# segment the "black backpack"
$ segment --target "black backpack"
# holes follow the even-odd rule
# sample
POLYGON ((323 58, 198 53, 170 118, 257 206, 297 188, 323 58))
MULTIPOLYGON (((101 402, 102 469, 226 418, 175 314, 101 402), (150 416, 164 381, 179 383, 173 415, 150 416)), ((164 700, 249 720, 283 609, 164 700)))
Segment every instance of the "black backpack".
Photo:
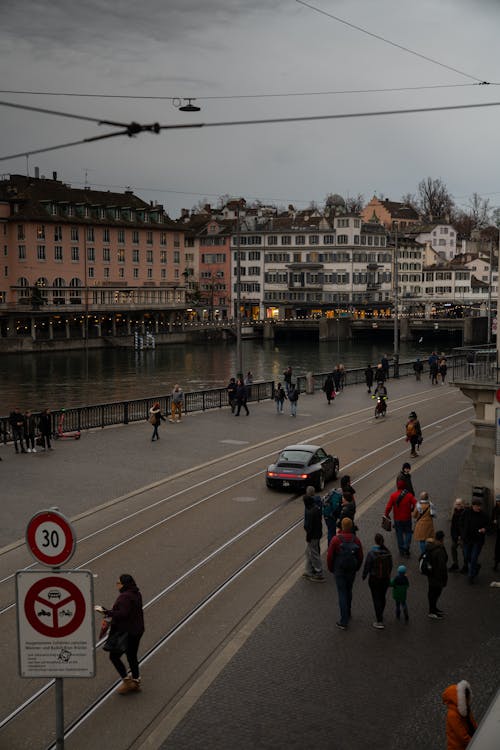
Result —
POLYGON ((432 573, 432 565, 430 560, 428 552, 424 551, 419 559, 419 569, 421 574, 428 576, 432 573))
POLYGON ((372 567, 371 575, 377 579, 385 579, 389 581, 392 569, 392 556, 388 550, 382 549, 376 553, 376 555, 372 567))
POLYGON ((340 547, 335 560, 334 572, 349 574, 355 573, 358 568, 358 554, 359 546, 355 541, 354 534, 351 540, 342 539, 340 547))

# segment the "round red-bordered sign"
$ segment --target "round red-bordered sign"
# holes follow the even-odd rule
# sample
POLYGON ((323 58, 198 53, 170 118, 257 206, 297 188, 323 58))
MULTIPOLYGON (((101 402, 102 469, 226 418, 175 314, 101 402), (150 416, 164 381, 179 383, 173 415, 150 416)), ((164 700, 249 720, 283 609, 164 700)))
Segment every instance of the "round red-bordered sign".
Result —
POLYGON ((70 522, 60 513, 53 510, 46 510, 38 513, 29 521, 26 532, 26 540, 28 548, 35 559, 45 565, 52 567, 59 567, 66 563, 74 554, 76 543, 76 537, 70 522))
POLYGON ((56 576, 51 576, 41 579, 32 585, 25 596, 24 609, 27 620, 36 632, 42 635, 55 638, 64 638, 75 632, 80 626, 85 618, 86 608, 85 598, 79 588, 72 582, 67 579, 56 576), (47 617, 47 622, 42 622, 41 617, 47 617), (47 590, 43 597, 40 593, 47 590))

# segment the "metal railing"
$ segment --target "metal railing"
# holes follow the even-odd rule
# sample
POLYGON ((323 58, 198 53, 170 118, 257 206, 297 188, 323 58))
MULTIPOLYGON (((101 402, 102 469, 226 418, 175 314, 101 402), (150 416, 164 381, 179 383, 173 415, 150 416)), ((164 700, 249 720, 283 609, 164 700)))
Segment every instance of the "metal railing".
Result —
POLYGON ((466 352, 455 355, 453 363, 452 381, 458 383, 465 382, 496 385, 500 384, 500 375, 498 355, 496 349, 476 349, 466 352))

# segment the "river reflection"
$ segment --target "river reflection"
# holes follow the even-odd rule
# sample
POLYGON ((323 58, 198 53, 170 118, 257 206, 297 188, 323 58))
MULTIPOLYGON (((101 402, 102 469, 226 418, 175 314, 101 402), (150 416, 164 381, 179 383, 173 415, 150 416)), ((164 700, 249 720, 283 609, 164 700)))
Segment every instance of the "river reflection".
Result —
MULTIPOLYGON (((182 344, 168 345, 141 352, 125 349, 89 350, 87 358, 84 351, 13 355, 3 355, 0 359, 0 415, 8 414, 14 405, 24 409, 58 408, 168 394, 175 383, 180 383, 186 392, 225 385, 230 377, 236 374, 236 348, 234 342, 210 342, 200 344, 182 344)), ((332 369, 335 364, 341 362, 347 367, 366 366, 367 362, 376 364, 383 352, 392 353, 391 339, 373 344, 366 342, 319 342, 297 337, 296 341, 279 342, 252 340, 242 342, 243 369, 252 371, 254 380, 281 380, 284 368, 290 364, 296 374, 304 374, 309 371, 324 372, 332 369)), ((435 346, 432 342, 427 346, 401 343, 401 360, 419 356, 426 357, 435 346)), ((439 351, 445 345, 440 342, 439 351)))

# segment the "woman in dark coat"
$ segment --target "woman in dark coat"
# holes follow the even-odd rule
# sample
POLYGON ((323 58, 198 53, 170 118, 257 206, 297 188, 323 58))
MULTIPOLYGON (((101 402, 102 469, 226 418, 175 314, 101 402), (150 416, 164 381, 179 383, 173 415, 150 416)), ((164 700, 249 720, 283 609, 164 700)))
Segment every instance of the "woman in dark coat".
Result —
POLYGON ((122 678, 122 682, 117 692, 121 694, 140 690, 139 666, 137 657, 139 644, 144 631, 144 624, 142 596, 132 576, 128 574, 121 574, 117 582, 119 594, 111 610, 100 607, 96 608, 107 616, 111 618, 109 636, 118 633, 127 633, 127 644, 125 653, 130 669, 131 677, 127 677, 127 670, 121 659, 122 653, 118 651, 110 651, 110 659, 122 678))
POLYGON ((330 405, 332 398, 335 398, 335 386, 334 384, 333 375, 329 374, 326 379, 323 387, 327 400, 328 405, 330 405))

